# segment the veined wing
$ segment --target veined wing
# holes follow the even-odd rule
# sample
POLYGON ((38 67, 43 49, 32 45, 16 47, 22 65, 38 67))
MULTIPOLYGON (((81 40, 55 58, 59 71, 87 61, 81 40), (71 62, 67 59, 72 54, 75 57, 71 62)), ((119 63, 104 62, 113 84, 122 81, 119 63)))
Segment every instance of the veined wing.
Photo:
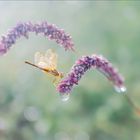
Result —
POLYGON ((34 60, 36 65, 42 68, 44 68, 48 69, 53 70, 57 68, 57 55, 53 50, 49 49, 50 50, 47 50, 45 54, 38 52, 35 53, 34 60))
POLYGON ((42 68, 44 68, 49 67, 49 63, 45 61, 45 57, 43 53, 37 52, 36 52, 34 56, 34 61, 36 65, 42 68))
POLYGON ((56 69, 57 67, 57 54, 52 50, 50 49, 46 51, 45 58, 45 62, 48 63, 50 69, 56 69))
POLYGON ((40 61, 40 57, 41 59, 42 55, 40 52, 36 52, 34 55, 34 62, 37 66, 40 61))

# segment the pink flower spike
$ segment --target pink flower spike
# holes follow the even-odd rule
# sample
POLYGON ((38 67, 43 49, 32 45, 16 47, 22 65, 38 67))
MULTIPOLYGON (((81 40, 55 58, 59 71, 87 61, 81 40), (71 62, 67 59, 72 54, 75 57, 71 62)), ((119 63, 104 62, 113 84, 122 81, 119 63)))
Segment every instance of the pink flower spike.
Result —
POLYGON ((6 53, 7 51, 7 50, 1 42, 0 45, 0 55, 2 55, 6 53))
POLYGON ((117 92, 125 92, 126 90, 125 86, 124 85, 124 79, 117 71, 115 67, 113 67, 111 63, 105 58, 99 55, 93 55, 91 56, 84 56, 77 60, 75 63, 72 67, 70 71, 65 78, 61 81, 60 82, 57 87, 57 91, 62 95, 70 93, 74 86, 74 85, 78 85, 78 83, 83 75, 84 75, 86 71, 92 68, 95 69, 99 70, 102 73, 108 78, 108 80, 112 82, 117 92))
POLYGON ((38 23, 36 24, 32 24, 31 22, 23 23, 19 23, 14 27, 4 36, 2 36, 0 43, 2 45, 1 48, 1 55, 7 52, 6 50, 9 50, 10 47, 16 43, 16 40, 22 37, 25 37, 27 39, 29 38, 29 34, 30 32, 34 32, 36 35, 40 34, 48 38, 48 40, 52 40, 54 41, 60 46, 64 47, 65 50, 72 50, 73 52, 74 48, 73 47, 74 45, 70 35, 65 33, 64 30, 59 28, 53 24, 47 24, 49 23, 45 21, 45 22, 38 23))

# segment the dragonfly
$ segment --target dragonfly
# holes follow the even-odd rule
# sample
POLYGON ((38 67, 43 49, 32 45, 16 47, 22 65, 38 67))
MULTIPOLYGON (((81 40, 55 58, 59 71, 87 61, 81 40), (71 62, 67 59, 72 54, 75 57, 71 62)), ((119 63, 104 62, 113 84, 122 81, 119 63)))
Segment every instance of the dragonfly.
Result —
POLYGON ((37 68, 54 77, 53 84, 56 86, 60 80, 64 77, 63 73, 58 71, 57 68, 57 60, 58 56, 57 55, 53 50, 50 49, 45 52, 47 53, 36 52, 34 56, 34 64, 30 62, 26 61, 25 62, 25 63, 37 68))

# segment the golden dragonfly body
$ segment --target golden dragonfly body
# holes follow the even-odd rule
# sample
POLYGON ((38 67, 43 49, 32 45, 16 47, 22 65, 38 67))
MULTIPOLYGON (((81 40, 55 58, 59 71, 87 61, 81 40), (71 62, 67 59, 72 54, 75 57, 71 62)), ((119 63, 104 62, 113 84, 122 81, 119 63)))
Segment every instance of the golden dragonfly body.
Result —
POLYGON ((38 52, 35 53, 34 60, 35 64, 31 63, 27 61, 25 61, 25 63, 35 67, 47 73, 48 74, 49 74, 55 77, 53 81, 54 84, 56 85, 59 81, 62 77, 63 79, 63 73, 59 72, 57 69, 57 55, 53 50, 49 49, 50 50, 47 50, 45 54, 38 52))

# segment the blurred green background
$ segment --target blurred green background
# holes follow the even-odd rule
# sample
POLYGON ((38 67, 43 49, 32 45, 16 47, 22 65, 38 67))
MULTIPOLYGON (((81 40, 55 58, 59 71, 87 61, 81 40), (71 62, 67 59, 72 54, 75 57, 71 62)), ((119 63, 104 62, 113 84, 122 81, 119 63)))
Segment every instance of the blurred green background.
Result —
POLYGON ((58 69, 66 73, 69 71, 76 59, 83 55, 90 55, 94 53, 103 55, 111 61, 114 65, 118 67, 120 71, 124 76, 126 80, 127 93, 135 103, 138 106, 140 106, 140 93, 139 95, 140 87, 140 71, 139 73, 140 65, 140 2, 136 1, 96 1, 92 2, 80 1, 24 1, 20 2, 0 1, 0 35, 6 34, 9 29, 16 25, 19 21, 23 22, 30 21, 34 23, 46 20, 51 23, 55 24, 59 27, 63 29, 72 36, 76 49, 78 53, 66 52, 53 41, 49 41, 42 36, 37 36, 31 33, 29 41, 24 38, 19 39, 10 51, 4 56, 0 58, 0 140, 140 140, 140 118, 129 104, 123 94, 117 94, 111 85, 103 75, 96 71, 90 71, 86 73, 85 77, 81 79, 79 86, 75 87, 71 95, 70 100, 66 102, 62 102, 52 83, 45 74, 23 63, 26 60, 33 61, 33 56, 36 51, 45 51, 49 48, 53 48, 59 55, 59 64, 58 69))

